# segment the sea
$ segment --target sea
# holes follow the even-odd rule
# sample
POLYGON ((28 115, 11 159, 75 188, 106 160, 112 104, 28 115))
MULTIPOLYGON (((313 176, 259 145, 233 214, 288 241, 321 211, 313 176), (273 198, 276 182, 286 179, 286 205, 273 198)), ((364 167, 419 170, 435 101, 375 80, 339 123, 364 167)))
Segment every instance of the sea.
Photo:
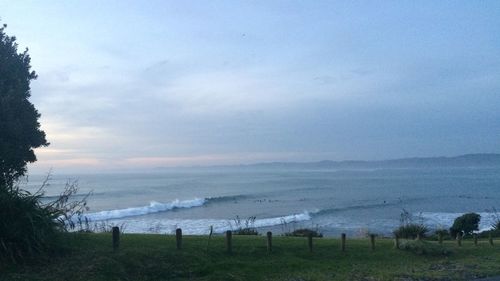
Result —
MULTIPOLYGON (((176 228, 181 228, 185 234, 205 235, 212 231, 216 234, 245 227, 254 227, 261 233, 268 231, 275 233, 285 233, 301 228, 311 228, 329 237, 345 233, 351 236, 362 236, 371 233, 388 236, 401 224, 402 215, 410 218, 412 222, 425 224, 429 229, 448 229, 456 217, 468 212, 475 212, 481 215, 480 229, 487 230, 500 216, 500 168, 446 168, 366 169, 339 170, 333 169, 254 169, 247 167, 226 168, 206 168, 160 169, 154 171, 137 173, 65 174, 52 173, 42 201, 46 203, 54 200, 67 183, 77 182, 80 191, 72 199, 80 199, 91 191, 86 203, 90 209, 83 214, 92 225, 119 225, 124 232, 173 234, 176 228)), ((22 187, 33 192, 42 184, 46 175, 31 175, 22 187)))

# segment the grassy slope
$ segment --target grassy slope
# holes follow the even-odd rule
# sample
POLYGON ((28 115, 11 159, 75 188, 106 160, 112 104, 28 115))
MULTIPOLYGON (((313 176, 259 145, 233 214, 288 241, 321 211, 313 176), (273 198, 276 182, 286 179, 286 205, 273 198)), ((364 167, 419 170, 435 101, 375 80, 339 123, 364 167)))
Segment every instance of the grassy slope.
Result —
POLYGON ((265 238, 261 236, 254 237, 234 236, 233 240, 234 254, 228 255, 224 250, 224 238, 219 236, 213 237, 207 254, 207 237, 184 237, 183 251, 175 251, 175 237, 160 235, 122 235, 120 249, 116 252, 111 251, 111 234, 68 234, 67 253, 62 257, 49 259, 25 266, 0 266, 0 279, 10 280, 176 280, 297 280, 411 280, 420 278, 431 279, 456 280, 478 276, 500 275, 500 240, 492 247, 485 241, 481 241, 477 248, 469 241, 464 241, 464 245, 459 249, 452 241, 445 242, 447 248, 454 252, 448 257, 429 257, 421 256, 405 251, 393 249, 393 242, 387 239, 377 240, 377 247, 373 253, 370 249, 368 239, 348 240, 347 253, 339 252, 339 239, 314 239, 314 252, 309 254, 306 239, 291 237, 275 237, 273 241, 274 251, 270 255, 266 251, 265 238))

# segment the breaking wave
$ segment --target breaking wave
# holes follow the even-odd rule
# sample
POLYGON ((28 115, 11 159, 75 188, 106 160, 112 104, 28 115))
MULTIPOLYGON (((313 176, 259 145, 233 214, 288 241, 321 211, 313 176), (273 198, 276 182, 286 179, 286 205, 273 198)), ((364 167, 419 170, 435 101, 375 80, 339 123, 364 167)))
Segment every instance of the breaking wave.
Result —
POLYGON ((152 201, 149 205, 140 207, 134 207, 122 209, 109 210, 86 214, 83 216, 92 221, 99 221, 113 219, 117 219, 126 217, 139 216, 148 214, 168 211, 176 209, 185 208, 190 208, 203 206, 207 201, 207 199, 193 198, 195 199, 185 200, 182 201, 177 199, 171 202, 167 203, 163 203, 152 201))

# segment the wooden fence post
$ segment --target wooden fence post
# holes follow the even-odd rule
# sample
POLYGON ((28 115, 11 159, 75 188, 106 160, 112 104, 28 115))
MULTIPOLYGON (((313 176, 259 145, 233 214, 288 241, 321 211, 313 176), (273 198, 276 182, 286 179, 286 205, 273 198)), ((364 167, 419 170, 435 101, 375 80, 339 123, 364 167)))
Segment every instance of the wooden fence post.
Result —
POLYGON ((441 244, 443 243, 443 234, 444 233, 440 232, 438 234, 438 243, 441 244))
POLYGON ((310 233, 308 235, 308 243, 309 251, 312 252, 313 252, 313 235, 314 234, 310 233))
POLYGON ((462 247, 462 233, 460 232, 458 232, 456 236, 457 245, 460 247, 461 245, 462 247))
POLYGON ((341 235, 341 251, 344 252, 345 252, 346 248, 346 235, 347 234, 343 233, 341 235))
POLYGON ((226 230, 226 243, 227 251, 230 255, 232 252, 232 231, 228 230, 227 232, 226 230))
POLYGON ((474 243, 475 246, 478 246, 478 236, 475 232, 473 235, 474 243))
POLYGON ((267 233, 267 249, 270 254, 272 251, 272 233, 273 232, 269 231, 267 233))
POLYGON ((374 251, 375 249, 375 234, 370 234, 370 236, 371 250, 374 251))
POLYGON ((120 233, 119 228, 118 226, 113 226, 112 229, 112 242, 113 250, 117 250, 119 246, 120 237, 120 233))
POLYGON ((182 247, 182 232, 181 228, 177 228, 176 231, 176 246, 177 250, 180 250, 182 247))
POLYGON ((490 232, 489 237, 489 243, 492 247, 494 245, 493 242, 492 234, 490 232))
POLYGON ((399 236, 397 235, 395 235, 394 240, 394 247, 397 249, 399 249, 399 236))

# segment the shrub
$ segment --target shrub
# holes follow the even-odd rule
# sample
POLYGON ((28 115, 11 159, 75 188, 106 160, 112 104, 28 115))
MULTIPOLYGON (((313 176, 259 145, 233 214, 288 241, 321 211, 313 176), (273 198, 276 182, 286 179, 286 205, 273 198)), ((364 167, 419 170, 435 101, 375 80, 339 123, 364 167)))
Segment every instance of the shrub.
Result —
POLYGON ((418 224, 414 222, 414 217, 406 209, 402 209, 400 216, 400 226, 392 232, 394 235, 400 238, 411 239, 416 239, 419 235, 422 239, 426 234, 428 232, 428 228, 423 224, 423 220, 419 216, 420 220, 418 224))
POLYGON ((236 235, 258 235, 258 232, 254 226, 254 225, 256 218, 257 217, 253 216, 246 218, 243 222, 239 216, 235 216, 237 217, 234 220, 234 225, 235 223, 236 230, 232 230, 232 233, 236 235))
POLYGON ((491 210, 486 210, 491 213, 491 217, 493 221, 491 225, 491 229, 489 230, 483 231, 479 233, 478 234, 480 238, 487 238, 491 235, 493 237, 500 237, 500 214, 497 209, 493 207, 491 210))
POLYGON ((320 238, 323 237, 323 234, 316 230, 312 230, 307 228, 301 228, 303 229, 298 229, 291 232, 288 232, 283 235, 287 236, 306 237, 308 237, 311 233, 312 237, 316 237, 320 238))
POLYGON ((491 227, 493 231, 500 232, 500 215, 496 208, 494 206, 491 211, 492 215, 491 214, 493 221, 491 227))
POLYGON ((72 215, 79 215, 86 209, 86 205, 85 201, 88 195, 81 201, 74 201, 70 200, 71 196, 77 192, 76 183, 68 184, 63 192, 56 200, 46 204, 42 204, 41 202, 48 179, 48 177, 37 192, 33 193, 20 189, 18 185, 12 186, 6 186, 4 183, 0 188, 0 260, 14 262, 18 262, 42 253, 49 253, 55 251, 60 243, 58 234, 74 225, 72 219, 72 215))
POLYGON ((491 226, 493 230, 500 230, 500 222, 496 222, 491 225, 491 226))
POLYGON ((234 231, 233 230, 233 234, 238 235, 258 235, 258 231, 256 229, 252 228, 241 228, 234 231))
POLYGON ((60 214, 57 210, 40 205, 40 200, 41 194, 33 194, 16 188, 11 189, 0 187, 0 259, 9 260, 13 262, 20 261, 39 253, 45 252, 56 244, 56 235, 59 230, 63 229, 63 225, 57 219, 60 214))
POLYGON ((400 226, 395 230, 393 231, 394 235, 400 238, 411 239, 415 239, 418 235, 422 238, 426 236, 424 235, 428 232, 428 228, 421 224, 411 223, 409 224, 400 226))
POLYGON ((457 218, 456 218, 451 228, 450 229, 450 233, 454 238, 459 232, 463 235, 468 235, 472 234, 473 231, 477 231, 479 229, 480 215, 476 213, 467 213, 457 218))

